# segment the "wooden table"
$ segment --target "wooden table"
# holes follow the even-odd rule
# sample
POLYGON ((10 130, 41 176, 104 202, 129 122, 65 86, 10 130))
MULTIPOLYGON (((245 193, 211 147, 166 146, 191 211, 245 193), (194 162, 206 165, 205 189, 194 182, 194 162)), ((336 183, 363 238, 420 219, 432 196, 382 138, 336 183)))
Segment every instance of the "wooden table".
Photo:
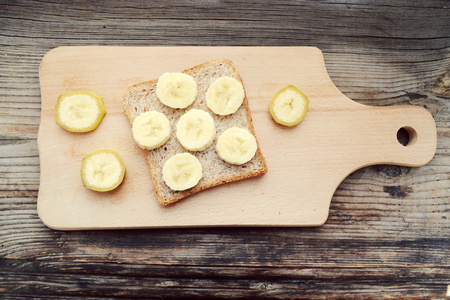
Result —
POLYGON ((330 299, 445 298, 450 284, 450 195, 450 111, 450 7, 448 1, 384 1, 282 1, 278 2, 166 1, 158 3, 151 1, 75 1, 1 1, 0 9, 0 297, 6 299, 26 298, 85 299, 115 298, 163 298, 330 299), (385 165, 370 166, 354 172, 341 183, 332 199, 329 220, 320 228, 204 228, 86 231, 57 231, 47 228, 39 219, 36 209, 40 169, 36 139, 40 120, 39 64, 43 56, 52 48, 64 45, 173 46, 177 45, 316 46, 323 51, 329 75, 338 88, 348 97, 360 103, 381 106, 413 104, 426 108, 435 118, 438 139, 436 156, 427 165, 415 168, 385 165))

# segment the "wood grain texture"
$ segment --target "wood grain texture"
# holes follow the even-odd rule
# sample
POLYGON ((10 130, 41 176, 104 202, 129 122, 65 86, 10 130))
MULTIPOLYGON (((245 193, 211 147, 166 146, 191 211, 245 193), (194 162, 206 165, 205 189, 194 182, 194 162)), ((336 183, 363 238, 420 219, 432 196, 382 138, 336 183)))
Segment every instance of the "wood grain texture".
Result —
POLYGON ((268 2, 220 1, 110 2, 58 1, 1 1, 0 6, 0 293, 4 299, 28 298, 85 299, 115 298, 188 298, 335 299, 444 298, 450 279, 449 257, 450 219, 449 211, 450 166, 449 162, 450 38, 448 1, 383 1, 288 1, 268 2), (113 45, 126 46, 178 45, 317 46, 323 51, 327 70, 335 85, 348 97, 360 103, 379 106, 412 104, 424 107, 433 115, 437 126, 437 151, 432 161, 423 167, 416 168, 381 165, 368 167, 352 173, 340 184, 331 201, 330 216, 325 225, 319 228, 237 228, 130 230, 123 231, 57 232, 46 228, 38 218, 36 208, 40 169, 36 140, 40 116, 39 64, 44 54, 55 46, 113 45))

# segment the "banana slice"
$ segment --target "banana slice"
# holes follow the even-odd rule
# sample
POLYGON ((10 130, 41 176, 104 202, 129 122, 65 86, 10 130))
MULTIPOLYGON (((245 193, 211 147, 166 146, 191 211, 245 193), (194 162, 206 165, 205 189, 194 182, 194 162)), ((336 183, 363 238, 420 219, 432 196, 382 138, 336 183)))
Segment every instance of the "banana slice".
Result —
POLYGON ((195 100, 197 96, 197 84, 193 77, 189 75, 182 73, 164 73, 158 80, 156 87, 157 98, 158 97, 162 103, 172 108, 185 108, 192 104, 195 100))
POLYGON ((293 126, 298 124, 302 121, 306 114, 308 108, 309 102, 308 98, 297 88, 291 85, 288 85, 276 93, 272 99, 270 105, 270 112, 274 120, 278 123, 282 125, 289 126, 293 126))
POLYGON ((176 135, 181 144, 186 150, 195 151, 202 151, 212 145, 216 134, 216 130, 213 118, 208 112, 196 109, 192 109, 181 116, 176 126, 177 130, 176 135))
POLYGON ((55 106, 55 115, 56 123, 67 131, 74 132, 88 132, 96 129, 101 122, 106 112, 103 102, 101 97, 94 93, 87 91, 78 91, 74 92, 71 92, 60 95, 55 106))
POLYGON ((206 97, 207 105, 213 112, 219 115, 227 115, 235 113, 239 108, 242 104, 245 96, 245 92, 243 87, 241 83, 237 80, 231 77, 225 76, 219 78, 212 83, 209 87, 206 93, 206 97))
POLYGON ((198 183, 202 176, 203 169, 201 164, 199 160, 193 155, 188 153, 181 153, 175 155, 167 160, 163 167, 163 179, 170 188, 175 191, 182 191, 194 187, 198 183))
POLYGON ((111 150, 104 149, 106 150, 99 150, 92 153, 83 158, 81 168, 81 177, 84 186, 92 190, 102 192, 110 191, 116 188, 122 183, 126 170, 125 166, 119 154, 111 150))
POLYGON ((234 127, 226 130, 220 135, 217 141, 216 147, 216 151, 221 159, 231 164, 240 165, 245 163, 251 160, 255 156, 257 148, 256 138, 251 134, 248 130, 236 127, 234 127))
POLYGON ((171 133, 171 129, 169 121, 166 116, 162 113, 155 111, 149 111, 139 115, 133 122, 132 131, 135 142, 143 149, 152 150, 161 146, 169 139, 171 133))

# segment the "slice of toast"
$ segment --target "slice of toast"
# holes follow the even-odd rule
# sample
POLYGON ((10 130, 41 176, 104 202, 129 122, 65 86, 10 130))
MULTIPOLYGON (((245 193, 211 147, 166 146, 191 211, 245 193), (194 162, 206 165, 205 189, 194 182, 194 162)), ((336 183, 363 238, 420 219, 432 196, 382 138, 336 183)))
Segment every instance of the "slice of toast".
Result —
POLYGON ((194 103, 185 109, 173 109, 163 104, 156 96, 156 86, 158 79, 140 83, 128 88, 123 99, 123 107, 131 125, 136 117, 147 111, 156 110, 166 115, 170 122, 172 133, 168 141, 162 146, 153 150, 143 150, 149 165, 155 189, 158 199, 162 205, 167 205, 200 191, 225 183, 262 175, 267 172, 267 166, 259 145, 255 157, 244 165, 232 165, 220 159, 215 150, 217 139, 224 130, 234 127, 246 128, 256 137, 246 95, 241 107, 233 114, 225 116, 216 115, 207 107, 205 95, 210 84, 220 77, 229 76, 239 80, 245 88, 240 76, 235 70, 233 63, 228 60, 215 60, 194 67, 182 72, 192 76, 198 84, 198 95, 194 103), (184 149, 176 137, 176 125, 180 117, 192 108, 201 109, 210 113, 214 120, 217 132, 213 144, 205 150, 192 152, 184 149), (202 164, 203 170, 203 175, 198 184, 192 188, 184 191, 173 191, 165 184, 162 174, 162 170, 166 161, 175 154, 188 152, 196 156, 202 164))

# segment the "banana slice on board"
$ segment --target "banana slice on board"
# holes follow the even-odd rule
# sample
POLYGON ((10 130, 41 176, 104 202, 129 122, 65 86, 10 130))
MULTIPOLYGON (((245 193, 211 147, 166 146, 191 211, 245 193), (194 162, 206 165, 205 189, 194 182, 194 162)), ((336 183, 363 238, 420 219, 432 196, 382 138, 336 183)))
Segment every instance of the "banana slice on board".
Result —
POLYGON ((175 155, 166 161, 163 167, 163 179, 169 187, 173 190, 178 191, 182 191, 194 187, 198 183, 202 176, 203 169, 201 164, 199 160, 193 155, 189 153, 181 153, 175 155))
POLYGON ((270 105, 270 112, 274 120, 278 123, 282 125, 289 126, 293 126, 298 124, 302 121, 306 114, 308 108, 309 102, 308 98, 297 88, 291 85, 288 85, 276 93, 272 99, 270 105))
POLYGON ((176 134, 177 138, 185 149, 192 151, 201 151, 211 146, 214 140, 216 134, 216 130, 213 118, 208 112, 197 109, 192 109, 180 117, 176 127, 176 134))
POLYGON ((197 84, 193 77, 184 73, 164 73, 158 80, 156 87, 156 93, 161 102, 166 105, 172 108, 185 108, 192 104, 195 100, 198 92, 197 88, 197 84))
POLYGON ((232 127, 224 131, 219 137, 217 141, 216 147, 216 151, 221 159, 231 164, 240 165, 245 163, 251 160, 256 154, 257 146, 256 138, 246 129, 236 127, 232 127))
POLYGON ((103 150, 99 150, 92 153, 83 158, 81 168, 81 177, 84 186, 92 190, 102 192, 110 191, 116 188, 122 183, 126 170, 125 166, 119 154, 111 150, 105 149, 103 150))
POLYGON ((92 92, 86 91, 77 91, 63 94, 59 96, 55 106, 55 119, 57 124, 66 130, 72 132, 88 132, 96 129, 101 122, 106 112, 103 102, 101 97, 92 92))
POLYGON ((171 130, 170 123, 166 116, 162 113, 155 111, 150 111, 140 114, 133 122, 132 129, 133 137, 136 143, 143 149, 152 150, 161 146, 170 138, 171 130))
POLYGON ((239 81, 231 77, 225 76, 219 78, 212 83, 208 88, 206 95, 207 106, 216 114, 221 115, 227 115, 235 113, 239 108, 242 104, 245 96, 245 92, 243 86, 239 81))

